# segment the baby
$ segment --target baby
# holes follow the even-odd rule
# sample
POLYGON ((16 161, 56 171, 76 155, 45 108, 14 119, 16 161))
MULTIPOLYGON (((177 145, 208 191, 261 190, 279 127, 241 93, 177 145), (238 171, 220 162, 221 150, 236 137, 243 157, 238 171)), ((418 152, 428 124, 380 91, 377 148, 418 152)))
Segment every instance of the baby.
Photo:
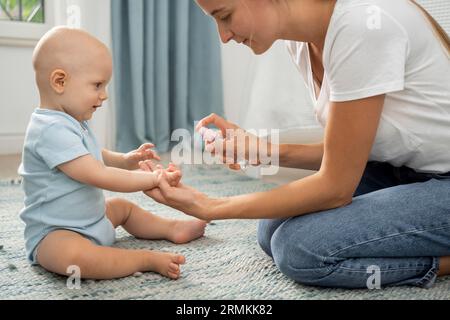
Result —
POLYGON ((155 216, 127 200, 116 198, 105 200, 102 190, 127 193, 149 190, 158 187, 158 179, 164 169, 166 180, 173 186, 177 186, 182 176, 180 170, 171 164, 167 170, 160 166, 153 173, 138 169, 144 161, 160 158, 151 149, 153 145, 147 143, 135 151, 124 154, 99 149, 95 138, 87 122, 107 98, 106 87, 112 75, 112 58, 106 46, 84 31, 58 27, 50 31, 40 40, 34 52, 33 61, 40 98, 40 106, 32 115, 27 131, 23 154, 23 161, 19 169, 25 193, 25 206, 20 215, 25 224, 26 251, 30 262, 60 275, 68 275, 68 267, 77 266, 85 279, 110 279, 124 277, 140 272, 152 271, 173 279, 180 278, 180 265, 185 263, 185 257, 177 254, 142 250, 127 250, 110 247, 115 243, 115 229, 120 226, 137 238, 152 240, 165 239, 177 244, 186 243, 203 236, 206 223, 200 220, 178 221, 155 216))

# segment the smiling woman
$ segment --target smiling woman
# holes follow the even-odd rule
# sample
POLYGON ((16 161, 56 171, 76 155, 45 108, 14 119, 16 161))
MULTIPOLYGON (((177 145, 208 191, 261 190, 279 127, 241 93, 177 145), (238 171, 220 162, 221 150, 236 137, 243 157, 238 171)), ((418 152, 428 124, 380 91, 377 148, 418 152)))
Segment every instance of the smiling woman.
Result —
MULTIPOLYGON (((215 19, 222 42, 248 43, 255 54, 265 53, 276 40, 286 40, 293 60, 314 100, 316 116, 325 131, 324 142, 316 145, 284 144, 269 147, 279 150, 280 166, 294 168, 310 168, 318 171, 314 174, 270 191, 223 198, 212 198, 184 185, 171 187, 161 174, 160 188, 146 193, 154 199, 193 216, 209 221, 223 219, 261 219, 258 232, 258 242, 265 253, 272 258, 282 273, 299 283, 324 287, 373 288, 370 275, 373 265, 379 270, 378 285, 383 286, 413 285, 427 288, 433 285, 437 277, 450 274, 450 233, 448 209, 450 205, 450 151, 447 146, 450 136, 450 61, 445 51, 446 36, 440 33, 437 23, 414 3, 408 0, 389 1, 383 0, 197 0, 198 4, 215 19), (368 27, 374 10, 382 24, 380 28, 368 27)), ((197 128, 214 125, 224 133, 231 129, 222 147, 224 162, 237 157, 239 149, 234 140, 247 139, 248 135, 236 125, 214 114, 201 119, 197 128)), ((262 151, 246 146, 245 155, 262 151)), ((230 168, 239 169, 237 163, 230 168)))
POLYGON ((197 0, 197 3, 203 8, 205 12, 213 17, 216 21, 220 37, 223 43, 227 43, 232 40, 246 45, 252 49, 255 54, 261 54, 267 51, 277 39, 279 35, 280 17, 277 10, 272 9, 277 8, 281 5, 271 0, 261 0, 268 3, 261 6, 261 1, 242 1, 234 0, 225 2, 216 0, 211 1, 207 0, 197 0))

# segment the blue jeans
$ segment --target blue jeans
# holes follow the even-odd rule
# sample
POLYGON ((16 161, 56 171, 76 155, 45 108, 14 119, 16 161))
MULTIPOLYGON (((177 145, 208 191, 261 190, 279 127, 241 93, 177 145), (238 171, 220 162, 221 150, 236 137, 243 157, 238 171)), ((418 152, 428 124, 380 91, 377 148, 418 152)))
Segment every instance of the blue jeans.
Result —
POLYGON ((434 284, 439 266, 439 257, 450 256, 450 173, 442 175, 425 173, 417 173, 408 167, 396 168, 386 163, 369 162, 352 203, 345 207, 282 220, 260 220, 258 231, 258 241, 263 250, 274 259, 275 263, 282 273, 299 283, 314 286, 341 288, 368 288, 368 284, 386 286, 412 285, 428 288, 434 284), (374 280, 378 274, 378 281, 374 280), (370 269, 374 266, 378 269, 370 269))

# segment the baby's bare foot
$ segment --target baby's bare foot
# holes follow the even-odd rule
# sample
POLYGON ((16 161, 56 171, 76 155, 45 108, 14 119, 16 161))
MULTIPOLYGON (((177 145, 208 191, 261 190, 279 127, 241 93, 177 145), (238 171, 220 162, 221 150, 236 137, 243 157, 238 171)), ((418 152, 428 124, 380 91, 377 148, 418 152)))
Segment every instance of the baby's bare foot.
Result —
POLYGON ((185 221, 181 220, 176 220, 169 236, 168 240, 174 243, 179 244, 184 244, 190 242, 203 236, 205 232, 206 225, 207 225, 205 221, 196 219, 192 220, 185 221))
POLYGON ((164 276, 175 280, 179 278, 181 270, 179 265, 185 264, 185 257, 181 255, 177 254, 160 252, 154 251, 150 251, 149 267, 149 271, 153 271, 158 273, 164 276))

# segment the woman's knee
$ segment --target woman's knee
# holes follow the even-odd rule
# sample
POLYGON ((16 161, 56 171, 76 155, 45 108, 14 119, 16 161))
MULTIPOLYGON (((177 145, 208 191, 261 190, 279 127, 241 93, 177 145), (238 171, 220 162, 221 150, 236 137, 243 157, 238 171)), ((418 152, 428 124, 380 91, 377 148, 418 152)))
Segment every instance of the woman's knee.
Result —
POLYGON ((325 252, 321 252, 319 246, 314 244, 315 240, 319 240, 314 235, 302 234, 300 238, 298 234, 292 232, 288 225, 283 225, 274 234, 271 241, 271 248, 275 264, 282 273, 296 282, 304 284, 316 284, 318 280, 323 278, 333 272, 335 265, 341 261, 341 259, 328 256, 325 252))
POLYGON ((275 219, 271 220, 260 220, 259 222, 257 236, 258 243, 264 252, 268 255, 272 257, 271 246, 271 240, 275 231, 288 219, 275 219))
POLYGON ((261 248, 267 255, 271 256, 270 244, 271 236, 267 231, 267 220, 261 220, 258 225, 257 238, 258 243, 261 248))

